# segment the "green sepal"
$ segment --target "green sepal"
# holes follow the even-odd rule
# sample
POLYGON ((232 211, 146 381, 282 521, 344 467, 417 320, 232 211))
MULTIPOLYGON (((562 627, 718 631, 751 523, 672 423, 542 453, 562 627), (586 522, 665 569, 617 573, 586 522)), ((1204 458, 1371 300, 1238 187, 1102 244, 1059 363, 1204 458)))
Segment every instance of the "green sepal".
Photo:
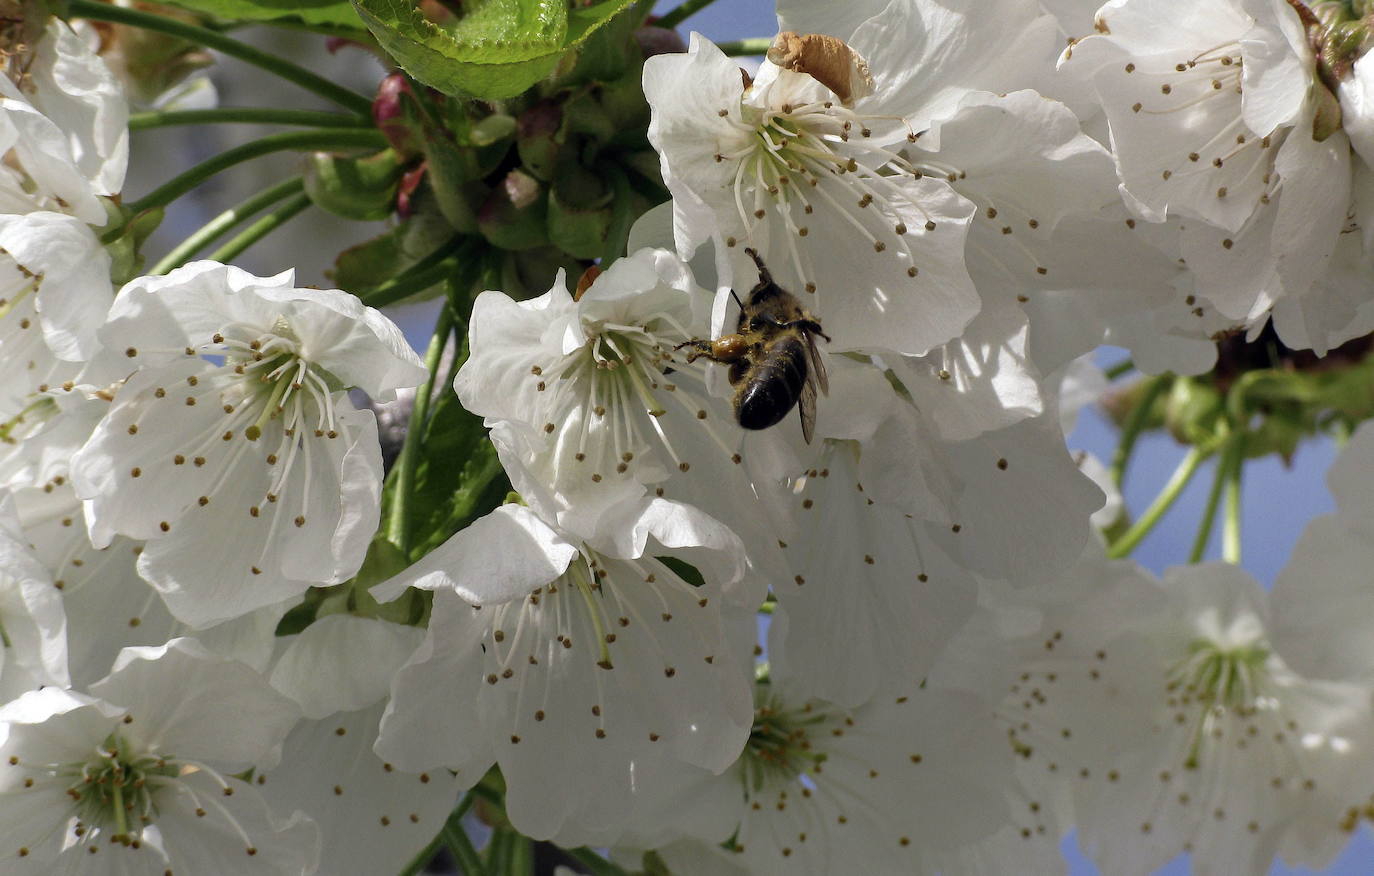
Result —
POLYGON ((565 116, 559 104, 552 100, 543 100, 523 111, 517 122, 517 150, 523 168, 533 176, 546 182, 552 179, 564 139, 565 116))
POLYGON ((409 588, 394 600, 384 603, 378 601, 369 593, 370 588, 391 578, 408 568, 410 564, 402 551, 382 534, 378 533, 373 540, 363 564, 353 581, 350 606, 352 612, 361 616, 375 618, 406 625, 418 623, 427 610, 427 601, 420 591, 409 588))
POLYGON ((1222 395, 1211 383, 1191 378, 1180 378, 1173 381, 1165 402, 1165 426, 1181 442, 1192 445, 1202 445, 1210 442, 1217 433, 1218 423, 1225 414, 1225 401, 1222 395))
POLYGON ((582 207, 570 202, 556 183, 549 194, 547 209, 547 222, 549 238, 554 245, 579 258, 590 259, 600 257, 605 246, 613 215, 609 190, 593 202, 593 206, 582 207))
MULTIPOLYGON (((111 257, 111 282, 118 287, 142 274, 146 260, 141 251, 142 244, 162 222, 165 214, 164 208, 157 208, 129 217, 111 202, 105 201, 106 209, 113 222, 128 222, 122 235, 104 246, 111 257)), ((106 228, 115 227, 107 223, 106 228)))
POLYGON ((416 210, 407 221, 372 239, 343 250, 338 256, 328 276, 335 285, 342 289, 357 292, 374 288, 398 275, 434 251, 452 237, 453 231, 439 211, 432 193, 425 192, 415 198, 416 210))
POLYGON ((316 152, 307 157, 304 175, 305 191, 313 203, 334 214, 350 219, 365 221, 377 221, 389 217, 394 210, 397 188, 403 168, 395 151, 388 148, 374 155, 362 158, 346 157, 327 152, 316 152))
POLYGON ((478 226, 483 236, 496 247, 507 250, 525 250, 549 245, 551 228, 547 221, 548 189, 543 183, 518 168, 510 171, 502 182, 493 188, 478 212, 478 226))
POLYGON ((486 196, 487 186, 481 182, 481 168, 474 150, 462 148, 442 134, 428 139, 425 146, 427 165, 427 182, 441 212, 454 230, 464 233, 472 233, 478 230, 476 210, 473 205, 482 203, 486 196))
POLYGON ((282 616, 275 630, 274 635, 280 637, 295 635, 305 630, 316 618, 319 605, 323 591, 321 588, 313 588, 307 592, 303 601, 290 609, 282 616))

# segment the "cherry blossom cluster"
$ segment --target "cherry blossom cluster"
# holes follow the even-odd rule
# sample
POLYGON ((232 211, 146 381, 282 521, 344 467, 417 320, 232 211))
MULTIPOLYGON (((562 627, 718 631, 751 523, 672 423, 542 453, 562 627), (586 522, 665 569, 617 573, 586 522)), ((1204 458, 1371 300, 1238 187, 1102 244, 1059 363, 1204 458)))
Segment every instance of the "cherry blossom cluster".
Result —
MULTIPOLYGON (((1209 372, 1221 334, 1274 337, 1317 357, 1374 331, 1369 237, 1370 75, 1328 7, 1263 0, 859 0, 844 5, 778 0, 779 34, 761 64, 746 69, 703 36, 643 63, 648 136, 670 199, 636 221, 624 252, 529 297, 498 288, 445 302, 462 329, 447 349, 453 383, 437 380, 448 328, 424 362, 389 318, 345 290, 298 288, 292 270, 266 278, 208 259, 145 275, 117 228, 129 149, 126 93, 88 33, 53 18, 11 53, 0 93, 0 585, 0 872, 362 874, 399 872, 480 790, 489 824, 568 849, 599 848, 628 872, 1053 874, 1069 832, 1106 874, 1144 874, 1187 852, 1197 872, 1264 873, 1275 859, 1322 868, 1374 809, 1374 653, 1367 571, 1374 558, 1374 430, 1355 431, 1329 476, 1338 511, 1312 522, 1271 594, 1232 563, 1180 565, 1159 578, 1122 558, 1109 539, 1122 502, 1103 464, 1065 446, 1077 412, 1107 387, 1090 354, 1104 343, 1127 348, 1144 374, 1209 372), (386 475, 373 408, 419 388, 416 412, 452 399, 480 423, 511 492, 423 551, 389 541, 383 515, 405 507, 407 480, 386 475), (775 426, 743 428, 740 401, 747 380, 765 381, 783 415, 775 426), (805 318, 785 326, 750 317, 755 289, 795 298, 805 318), (721 362, 716 347, 751 343, 753 362, 721 362)), ((470 462, 430 455, 431 470, 470 462)))

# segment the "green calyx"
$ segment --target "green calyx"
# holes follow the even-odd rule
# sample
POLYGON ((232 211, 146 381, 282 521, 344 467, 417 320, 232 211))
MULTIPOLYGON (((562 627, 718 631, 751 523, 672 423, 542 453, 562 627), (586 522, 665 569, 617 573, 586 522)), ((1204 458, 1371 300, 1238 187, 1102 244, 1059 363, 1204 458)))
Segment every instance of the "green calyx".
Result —
POLYGON ((1374 335, 1354 339, 1320 357, 1284 346, 1270 325, 1254 341, 1247 341, 1241 333, 1219 339, 1217 364, 1211 373, 1193 377, 1164 376, 1148 378, 1109 397, 1104 405, 1119 423, 1131 416, 1150 388, 1148 410, 1144 412, 1144 430, 1165 429, 1182 443, 1213 450, 1221 438, 1245 432, 1245 457, 1254 458, 1275 453, 1288 460, 1304 439, 1327 433, 1346 434, 1374 413, 1374 335))
POLYGON ((344 156, 330 152, 315 152, 308 157, 304 174, 304 190, 313 203, 332 213, 346 218, 364 221, 375 221, 387 218, 394 210, 398 186, 403 169, 396 152, 390 148, 363 158, 344 156))

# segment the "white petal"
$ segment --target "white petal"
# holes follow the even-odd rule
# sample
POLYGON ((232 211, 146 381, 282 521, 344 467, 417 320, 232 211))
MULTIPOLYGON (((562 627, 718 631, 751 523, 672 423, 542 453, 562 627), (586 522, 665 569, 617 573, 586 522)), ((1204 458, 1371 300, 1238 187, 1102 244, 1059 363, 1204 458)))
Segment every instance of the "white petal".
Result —
POLYGON ((1028 324, 1026 318, 1018 309, 1004 305, 985 309, 957 339, 924 357, 894 357, 891 363, 916 405, 946 440, 964 440, 1041 414, 1044 406, 1037 372, 1026 356, 1028 324))
POLYGON ((114 195, 122 189, 128 158, 128 106, 120 84, 102 60, 66 22, 53 18, 35 53, 35 59, 28 73, 43 113, 65 132, 76 164, 83 176, 90 180, 97 194, 114 195))
POLYGON ((457 801, 457 785, 446 769, 422 774, 404 772, 382 761, 372 750, 384 704, 379 703, 371 708, 300 723, 286 740, 280 765, 262 775, 255 786, 275 812, 303 811, 312 815, 324 839, 320 873, 329 874, 397 873, 437 833, 457 801))
POLYGON ((0 245, 17 263, 33 273, 40 275, 37 303, 44 340, 57 357, 72 361, 89 359, 97 351, 96 330, 110 305, 109 256, 100 246, 90 228, 78 219, 58 213, 39 212, 22 215, 0 216, 0 245))
POLYGON ((407 585, 429 590, 450 589, 473 605, 500 603, 522 598, 561 575, 578 551, 527 507, 508 502, 456 534, 402 573, 373 589, 373 595, 382 600, 395 598, 407 585))
POLYGON ((423 630, 379 620, 345 615, 330 615, 317 620, 291 642, 279 659, 270 676, 273 687, 296 702, 307 719, 319 720, 337 712, 368 708, 385 697, 392 677, 414 652, 423 638, 423 630))
POLYGON ((294 703, 272 689, 261 675, 243 664, 211 654, 192 639, 176 639, 160 647, 127 648, 121 653, 110 676, 90 686, 92 693, 127 710, 135 719, 122 730, 148 749, 224 765, 231 773, 264 761, 301 715, 294 703))

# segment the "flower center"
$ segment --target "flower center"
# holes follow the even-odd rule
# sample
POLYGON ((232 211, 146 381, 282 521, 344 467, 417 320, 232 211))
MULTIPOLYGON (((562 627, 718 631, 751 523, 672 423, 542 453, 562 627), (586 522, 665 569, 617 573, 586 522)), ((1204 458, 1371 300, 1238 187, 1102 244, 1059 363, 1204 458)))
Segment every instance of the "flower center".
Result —
POLYGON ((757 795, 772 787, 793 782, 806 774, 817 770, 826 759, 826 754, 813 750, 810 734, 813 729, 831 718, 827 714, 814 711, 811 703, 798 708, 788 708, 770 697, 757 706, 754 721, 742 759, 746 795, 757 795))
POLYGON ((156 792, 179 774, 181 766, 165 758, 132 752, 125 741, 115 732, 95 751, 95 758, 87 762, 58 765, 53 770, 55 775, 72 779, 66 793, 75 801, 75 814, 82 824, 108 833, 110 838, 126 846, 137 843, 141 827, 155 820, 157 813, 155 800, 156 792))
POLYGON ((1171 703, 1180 706, 1196 706, 1202 710, 1200 718, 1194 724, 1191 744, 1184 760, 1185 768, 1194 769, 1199 765, 1202 746, 1213 736, 1219 736, 1220 725, 1230 717, 1248 719, 1262 711, 1273 710, 1277 705, 1273 698, 1263 695, 1268 675, 1265 665, 1271 653, 1266 645, 1259 641, 1232 647, 1224 647, 1210 640, 1200 639, 1190 644, 1188 654, 1176 663, 1167 676, 1167 689, 1171 695, 1171 703))
POLYGON ((339 381, 301 355, 299 342, 286 324, 279 320, 268 333, 241 326, 226 327, 198 349, 188 348, 183 352, 220 364, 217 370, 207 375, 187 377, 188 404, 201 401, 221 407, 223 414, 200 434, 200 445, 189 456, 211 455, 213 448, 240 436, 245 440, 234 444, 215 490, 223 486, 222 479, 234 471, 233 461, 266 434, 276 434, 276 447, 267 449, 267 461, 276 468, 265 498, 275 502, 297 461, 309 467, 310 437, 334 439, 338 434, 333 395, 339 381))
POLYGON ((540 392, 552 389, 555 396, 543 428, 548 435, 558 432, 559 453, 571 455, 573 477, 600 483, 606 476, 627 474, 639 456, 657 445, 679 471, 688 471, 690 463, 664 427, 664 420, 689 421, 705 427, 714 441, 727 455, 732 452, 726 439, 709 419, 704 387, 705 362, 690 363, 672 352, 676 345, 693 337, 672 315, 660 311, 642 320, 639 325, 584 319, 583 328, 588 343, 546 367, 531 369, 540 392))
MULTIPOLYGON (((751 237, 758 222, 774 212, 783 223, 789 260, 799 276, 811 277, 808 262, 796 241, 810 234, 810 221, 818 206, 837 215, 879 254, 890 248, 909 265, 908 274, 916 276, 915 258, 906 239, 907 226, 896 217, 915 211, 924 216, 927 231, 935 227, 926 211, 899 188, 901 180, 922 175, 897 153, 873 140, 873 124, 892 120, 860 113, 829 99, 800 104, 761 108, 742 105, 743 121, 733 123, 740 135, 735 146, 714 156, 716 162, 735 161, 732 191, 740 222, 751 237), (864 211, 881 213, 882 223, 862 215, 864 211)), ((815 282, 804 283, 806 292, 816 292, 815 282)), ((918 135, 908 132, 907 141, 914 142, 918 135)))

